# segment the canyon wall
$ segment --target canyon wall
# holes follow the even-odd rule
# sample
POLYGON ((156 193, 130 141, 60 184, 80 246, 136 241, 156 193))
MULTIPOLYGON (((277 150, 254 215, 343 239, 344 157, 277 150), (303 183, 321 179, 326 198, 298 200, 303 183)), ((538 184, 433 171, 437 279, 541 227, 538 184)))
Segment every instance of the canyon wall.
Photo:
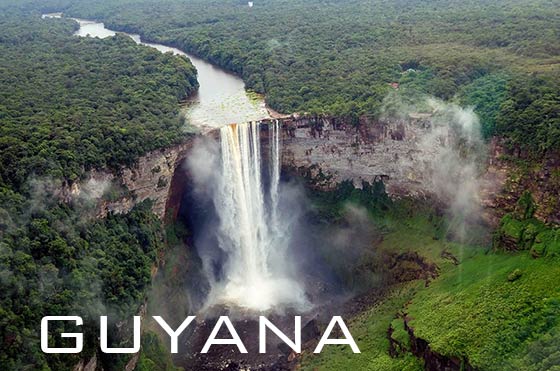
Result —
MULTIPOLYGON (((449 140, 445 134, 439 141, 440 145, 427 150, 419 145, 424 137, 432 131, 430 122, 421 118, 380 122, 363 118, 359 126, 347 124, 334 118, 311 119, 290 117, 282 120, 282 165, 284 169, 307 177, 316 188, 326 190, 335 188, 338 183, 349 179, 357 187, 361 187, 362 181, 372 182, 377 179, 383 180, 390 197, 425 197, 432 194, 430 165, 449 140)), ((153 212, 163 219, 167 209, 173 209, 173 213, 177 214, 188 174, 182 165, 194 140, 192 136, 175 146, 151 152, 139 158, 133 167, 124 167, 116 174, 106 171, 91 171, 83 182, 67 185, 62 193, 62 198, 69 202, 81 198, 91 198, 97 201, 96 217, 105 217, 109 212, 126 213, 138 203, 148 199, 153 200, 153 212)), ((262 125, 263 146, 267 146, 268 125, 262 125)), ((205 135, 216 136, 216 132, 210 132, 205 135)))
POLYGON ((356 187, 361 187, 362 181, 372 182, 379 179, 383 180, 390 197, 424 197, 433 194, 433 188, 431 164, 436 160, 450 140, 450 133, 446 130, 437 132, 439 137, 434 146, 426 147, 423 142, 426 137, 434 134, 432 125, 427 116, 419 115, 408 119, 380 121, 362 117, 358 125, 350 125, 333 118, 325 119, 284 119, 283 165, 310 179, 317 188, 325 190, 333 189, 338 183, 347 180, 352 181, 356 187))
MULTIPOLYGON (((440 133, 438 145, 427 148, 421 145, 424 138, 432 132, 432 124, 424 118, 418 117, 406 120, 374 121, 364 117, 358 126, 333 118, 316 119, 292 117, 282 119, 282 169, 307 177, 316 188, 323 190, 334 189, 338 183, 349 179, 357 187, 361 187, 362 181, 372 182, 378 179, 383 180, 389 195, 393 197, 426 197, 433 194, 431 165, 450 140, 447 132, 440 133)), ((66 201, 82 198, 94 198, 97 203, 96 217, 105 217, 109 212, 126 213, 138 203, 148 199, 153 200, 153 212, 162 219, 169 208, 175 215, 179 209, 187 174, 186 169, 182 166, 195 137, 189 136, 181 143, 171 147, 151 152, 139 158, 133 167, 124 167, 116 174, 106 171, 92 171, 84 181, 68 185, 61 194, 66 201)), ((263 146, 267 146, 268 125, 262 125, 263 146)), ((216 137, 216 130, 205 134, 216 137)))
MULTIPOLYGON (((336 118, 325 118, 291 117, 281 119, 282 127, 282 165, 284 170, 306 177, 315 188, 323 190, 333 190, 341 181, 350 180, 357 187, 361 187, 362 181, 382 180, 390 197, 434 198, 444 203, 448 201, 438 190, 438 182, 443 174, 434 174, 434 169, 453 140, 453 133, 445 127, 434 127, 428 115, 415 115, 406 119, 376 120, 363 116, 357 126, 336 118)), ((91 171, 84 181, 66 185, 58 195, 67 202, 82 198, 93 199, 97 202, 96 217, 105 217, 109 212, 120 213, 128 212, 136 204, 147 199, 153 200, 153 212, 163 219, 169 209, 176 217, 189 174, 182 165, 197 136, 187 136, 182 142, 169 148, 153 151, 139 158, 134 167, 124 167, 116 174, 106 171, 91 171)), ((537 202, 537 217, 545 222, 560 223, 560 198, 557 191, 560 184, 560 157, 548 156, 537 169, 524 173, 508 158, 512 156, 501 142, 495 138, 488 147, 486 162, 479 180, 479 202, 482 207, 484 219, 491 225, 497 225, 501 216, 512 209, 523 190, 527 189, 532 192, 537 202)), ((263 146, 267 146, 268 125, 262 125, 263 146)), ((210 130, 203 135, 217 137, 217 130, 210 130)), ((264 124, 271 122, 265 119, 264 124)))
POLYGON ((127 213, 137 204, 148 199, 153 202, 152 210, 160 219, 164 218, 167 207, 167 202, 170 197, 172 180, 178 169, 180 169, 184 159, 193 142, 193 136, 188 136, 180 143, 170 147, 150 152, 139 158, 133 166, 121 168, 117 173, 97 170, 89 172, 84 181, 64 185, 58 195, 64 202, 73 202, 81 200, 85 200, 95 203, 95 217, 104 217, 109 213, 127 213))
POLYGON ((537 161, 529 158, 527 154, 516 148, 509 148, 498 138, 494 138, 489 145, 488 167, 482 179, 481 198, 484 208, 498 217, 510 212, 514 211, 518 200, 524 192, 529 191, 534 199, 536 208, 535 217, 545 223, 560 224, 560 153, 549 153, 537 161))

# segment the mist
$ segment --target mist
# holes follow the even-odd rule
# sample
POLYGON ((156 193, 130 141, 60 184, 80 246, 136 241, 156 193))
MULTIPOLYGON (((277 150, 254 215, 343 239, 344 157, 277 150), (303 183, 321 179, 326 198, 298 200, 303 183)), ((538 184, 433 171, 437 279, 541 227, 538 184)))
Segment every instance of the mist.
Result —
MULTIPOLYGON (((384 118, 410 119, 411 116, 419 116, 430 125, 430 130, 417 141, 417 156, 422 156, 419 162, 423 164, 422 172, 428 175, 433 194, 444 203, 450 216, 449 231, 448 235, 454 239, 461 241, 465 241, 469 224, 479 222, 481 213, 479 194, 487 149, 481 135, 480 122, 472 107, 462 107, 454 103, 446 102, 433 97, 426 96, 413 100, 406 101, 396 94, 391 94, 384 100, 384 118)), ((405 156, 399 161, 404 166, 410 166, 409 160, 405 156)))
POLYGON ((220 143, 205 138, 197 141, 187 161, 187 167, 193 179, 193 192, 198 204, 206 209, 197 216, 198 222, 195 233, 195 246, 203 264, 203 268, 210 287, 205 303, 202 307, 207 308, 217 304, 225 304, 258 311, 281 310, 288 308, 303 310, 309 307, 302 281, 298 280, 293 242, 295 230, 303 215, 302 203, 297 203, 303 193, 301 189, 280 181, 280 136, 278 124, 268 127, 270 152, 266 154, 260 143, 261 129, 259 123, 222 127, 220 143))

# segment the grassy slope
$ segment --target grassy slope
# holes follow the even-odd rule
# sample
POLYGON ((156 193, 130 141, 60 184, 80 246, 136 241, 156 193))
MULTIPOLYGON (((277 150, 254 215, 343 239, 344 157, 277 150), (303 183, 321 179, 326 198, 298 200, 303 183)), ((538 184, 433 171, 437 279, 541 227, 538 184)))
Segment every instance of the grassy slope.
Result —
POLYGON ((408 313, 414 319, 409 323, 415 330, 416 335, 429 341, 433 350, 442 354, 467 357, 472 365, 484 369, 517 369, 509 364, 517 361, 524 355, 526 346, 534 340, 558 325, 558 315, 560 311, 560 266, 558 259, 534 259, 525 252, 511 255, 499 254, 478 254, 466 260, 455 269, 447 271, 427 289, 418 293, 408 307, 408 313), (517 275, 511 273, 520 269, 521 276, 515 279, 517 275))
POLYGON ((387 351, 389 344, 387 337, 387 330, 396 313, 414 294, 422 284, 415 282, 402 287, 390 293, 383 302, 351 320, 348 324, 350 330, 360 349, 361 354, 354 354, 348 346, 326 346, 320 356, 314 356, 310 354, 303 354, 302 370, 422 370, 422 363, 411 354, 395 359, 391 358, 387 351))
MULTIPOLYGON (((404 205, 389 212, 390 216, 383 219, 384 239, 380 247, 393 252, 416 251, 440 267, 440 276, 426 288, 423 282, 413 282, 401 285, 391 292, 383 302, 350 321, 349 327, 361 350, 361 354, 353 354, 346 346, 327 346, 321 355, 303 354, 302 370, 335 370, 348 369, 371 370, 421 370, 423 362, 408 352, 394 359, 389 356, 388 327, 402 327, 402 320, 395 317, 406 312, 413 319, 410 323, 417 336, 428 341, 433 350, 448 356, 466 357, 471 364, 482 369, 524 369, 545 370, 547 365, 555 363, 554 345, 560 331, 554 330, 560 302, 560 266, 557 259, 546 258, 532 259, 526 251, 515 254, 489 253, 487 248, 449 242, 444 237, 446 227, 426 209, 412 209, 404 205), (459 266, 441 255, 445 251, 459 259, 459 266), (512 282, 510 275, 518 268, 522 275, 512 282), (546 354, 536 354, 538 349, 548 349, 546 354)), ((393 337, 404 334, 399 330, 393 337)), ((379 225, 382 219, 374 216, 379 225)))

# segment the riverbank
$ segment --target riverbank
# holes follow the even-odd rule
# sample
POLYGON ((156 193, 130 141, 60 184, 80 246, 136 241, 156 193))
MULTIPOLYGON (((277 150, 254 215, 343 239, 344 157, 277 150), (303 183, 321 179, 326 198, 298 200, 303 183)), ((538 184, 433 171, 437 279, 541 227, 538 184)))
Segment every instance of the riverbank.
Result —
MULTIPOLYGON (((93 37, 104 38, 113 36, 118 33, 126 35, 139 44, 154 48, 163 53, 170 53, 188 58, 197 70, 198 90, 186 100, 185 112, 186 126, 190 125, 206 131, 210 128, 214 128, 233 123, 242 123, 264 119, 285 117, 285 116, 266 107, 264 96, 253 94, 245 89, 245 84, 241 78, 194 55, 173 47, 157 43, 143 41, 140 35, 108 29, 103 23, 98 21, 78 18, 70 18, 79 23, 80 28, 74 34, 81 37, 93 37)), ((52 13, 41 16, 45 18, 64 18, 64 13, 52 13)))

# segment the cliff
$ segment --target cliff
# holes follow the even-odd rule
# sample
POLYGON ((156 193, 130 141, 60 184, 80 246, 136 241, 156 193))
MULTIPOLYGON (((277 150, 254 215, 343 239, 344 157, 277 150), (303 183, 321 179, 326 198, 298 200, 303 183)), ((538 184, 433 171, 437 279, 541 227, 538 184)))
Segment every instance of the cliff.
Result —
POLYGON ((383 179, 389 196, 396 197, 424 197, 433 194, 432 172, 430 164, 434 162, 449 143, 449 134, 447 130, 435 132, 431 122, 422 118, 380 121, 362 117, 358 126, 350 125, 334 118, 308 119, 293 119, 284 121, 283 155, 283 165, 310 179, 319 189, 328 190, 345 180, 351 180, 356 187, 361 187, 362 181, 372 182, 376 179, 383 179), (437 145, 428 147, 423 145, 423 140, 429 135, 438 135, 437 145))
POLYGON ((162 220, 165 215, 167 201, 170 193, 172 180, 176 171, 180 166, 192 144, 193 137, 186 137, 184 141, 171 147, 153 151, 139 158, 133 167, 124 167, 116 174, 106 170, 91 171, 84 181, 67 184, 62 187, 59 197, 66 202, 73 202, 84 199, 95 203, 95 213, 97 217, 105 217, 109 212, 118 213, 125 213, 131 210, 136 204, 148 199, 153 201, 152 211, 162 220))
POLYGON ((525 191, 529 191, 535 201, 536 210, 534 217, 543 222, 550 224, 560 224, 560 153, 549 153, 539 160, 530 159, 516 148, 508 148, 500 138, 494 138, 491 142, 489 148, 488 164, 481 188, 481 201, 488 214, 492 214, 496 220, 500 218, 505 214, 514 211, 518 200, 525 191))
MULTIPOLYGON (((349 180, 360 188, 363 181, 383 180, 389 197, 433 198, 444 203, 450 203, 460 184, 453 174, 445 172, 440 162, 449 154, 449 150, 457 141, 452 131, 446 126, 435 126, 427 115, 419 115, 405 119, 379 120, 363 117, 356 126, 337 118, 313 118, 292 116, 280 119, 282 127, 282 169, 306 177, 314 188, 325 190, 333 189, 342 181, 349 180), (442 182, 446 188, 442 191, 442 182)), ((184 141, 171 147, 151 152, 139 158, 135 165, 129 168, 124 167, 116 174, 105 171, 92 171, 84 181, 66 185, 59 196, 67 202, 80 198, 93 199, 97 204, 96 217, 105 217, 109 212, 126 213, 137 203, 150 198, 153 202, 153 212, 162 219, 170 209, 176 216, 189 175, 182 165, 197 136, 187 136, 184 141)), ((512 209, 523 190, 528 189, 533 193, 538 205, 536 216, 545 222, 560 223, 560 198, 557 191, 560 186, 560 156, 549 156, 531 168, 524 168, 512 159, 512 155, 498 139, 494 139, 484 150, 488 152, 476 177, 477 201, 482 208, 484 220, 491 225, 497 225, 501 216, 512 209)), ((267 146, 268 126, 262 125, 263 145, 267 146)), ((203 134, 217 138, 217 130, 212 130, 203 134)), ((273 120, 264 120, 265 125, 273 120)))

